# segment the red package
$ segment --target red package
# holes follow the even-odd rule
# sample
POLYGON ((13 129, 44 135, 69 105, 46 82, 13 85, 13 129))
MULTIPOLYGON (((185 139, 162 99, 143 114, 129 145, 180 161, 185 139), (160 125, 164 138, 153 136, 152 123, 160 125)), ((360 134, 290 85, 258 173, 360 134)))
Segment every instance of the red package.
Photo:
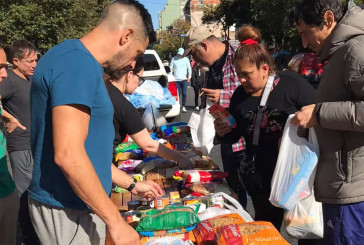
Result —
POLYGON ((212 182, 216 180, 220 180, 226 178, 228 175, 228 173, 219 171, 209 171, 189 170, 185 171, 179 170, 174 173, 174 178, 176 179, 183 178, 188 184, 193 183, 201 182, 204 183, 208 183, 212 182))
POLYGON ((209 112, 215 119, 219 119, 224 122, 227 122, 232 128, 236 128, 236 121, 232 115, 224 108, 220 105, 219 104, 215 104, 209 108, 209 112))

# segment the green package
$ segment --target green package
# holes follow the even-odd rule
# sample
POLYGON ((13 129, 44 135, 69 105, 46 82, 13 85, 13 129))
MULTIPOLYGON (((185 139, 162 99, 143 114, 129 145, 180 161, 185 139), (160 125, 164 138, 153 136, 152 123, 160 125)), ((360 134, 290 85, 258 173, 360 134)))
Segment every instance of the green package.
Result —
POLYGON ((135 231, 148 231, 169 230, 184 228, 201 222, 200 221, 197 215, 198 207, 195 212, 193 209, 189 207, 181 206, 177 207, 171 206, 172 207, 167 207, 161 210, 153 210, 149 211, 141 216, 141 219, 135 231))
POLYGON ((124 152, 136 149, 137 149, 141 148, 136 144, 132 142, 128 142, 126 143, 122 143, 118 145, 118 146, 114 148, 116 154, 121 153, 119 152, 124 152))

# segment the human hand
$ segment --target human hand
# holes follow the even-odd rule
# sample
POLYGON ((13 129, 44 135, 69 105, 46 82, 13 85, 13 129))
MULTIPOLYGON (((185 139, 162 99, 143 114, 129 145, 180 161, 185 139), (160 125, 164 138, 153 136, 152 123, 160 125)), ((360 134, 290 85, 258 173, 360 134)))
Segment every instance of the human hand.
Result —
POLYGON ((299 111, 294 114, 296 115, 292 118, 291 123, 296 126, 300 126, 304 128, 310 128, 314 127, 317 123, 317 118, 314 112, 315 107, 316 105, 314 104, 310 104, 312 105, 305 106, 299 111))
POLYGON ((187 157, 181 154, 180 157, 177 162, 178 162, 178 167, 181 169, 191 169, 195 166, 194 165, 191 160, 187 157))
POLYGON ((202 88, 201 91, 205 93, 207 97, 207 99, 208 99, 213 103, 218 103, 220 98, 220 92, 222 92, 218 89, 212 89, 202 88))
POLYGON ((187 83, 190 83, 190 78, 187 78, 187 83))
POLYGON ((231 132, 231 126, 226 122, 224 122, 220 119, 216 119, 214 122, 215 130, 217 134, 219 137, 223 137, 224 136, 230 132, 231 132))
POLYGON ((164 194, 163 193, 163 192, 159 185, 152 181, 140 181, 142 182, 137 182, 134 188, 131 192, 132 194, 142 196, 148 199, 159 197, 164 194))
POLYGON ((26 127, 25 127, 21 124, 20 123, 15 117, 11 117, 8 121, 5 126, 7 131, 10 134, 11 133, 18 127, 23 130, 26 130, 26 127))
POLYGON ((123 220, 122 224, 115 228, 113 227, 107 227, 105 243, 105 245, 129 245, 140 244, 140 238, 138 233, 129 225, 124 221, 123 220))

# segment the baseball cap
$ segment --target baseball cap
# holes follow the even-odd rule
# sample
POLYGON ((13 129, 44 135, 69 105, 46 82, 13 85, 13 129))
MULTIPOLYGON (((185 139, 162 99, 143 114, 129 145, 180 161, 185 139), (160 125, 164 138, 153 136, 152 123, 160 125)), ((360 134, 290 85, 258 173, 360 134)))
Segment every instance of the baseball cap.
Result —
POLYGON ((187 56, 190 52, 193 46, 194 45, 202 41, 211 35, 213 35, 212 34, 211 30, 204 26, 196 26, 192 28, 191 28, 187 34, 184 40, 184 46, 186 49, 185 53, 184 51, 184 56, 187 56))
POLYGON ((185 51, 184 50, 183 48, 179 48, 177 52, 177 54, 183 56, 185 51))

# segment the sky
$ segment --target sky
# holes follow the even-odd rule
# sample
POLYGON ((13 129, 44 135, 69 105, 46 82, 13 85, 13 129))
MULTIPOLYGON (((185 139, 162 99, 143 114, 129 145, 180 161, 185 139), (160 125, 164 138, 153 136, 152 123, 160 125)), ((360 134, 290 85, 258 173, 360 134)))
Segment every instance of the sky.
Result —
POLYGON ((139 0, 139 2, 143 4, 147 10, 148 10, 152 17, 153 25, 154 29, 158 29, 159 28, 158 13, 160 11, 162 11, 167 1, 168 0, 139 0))

